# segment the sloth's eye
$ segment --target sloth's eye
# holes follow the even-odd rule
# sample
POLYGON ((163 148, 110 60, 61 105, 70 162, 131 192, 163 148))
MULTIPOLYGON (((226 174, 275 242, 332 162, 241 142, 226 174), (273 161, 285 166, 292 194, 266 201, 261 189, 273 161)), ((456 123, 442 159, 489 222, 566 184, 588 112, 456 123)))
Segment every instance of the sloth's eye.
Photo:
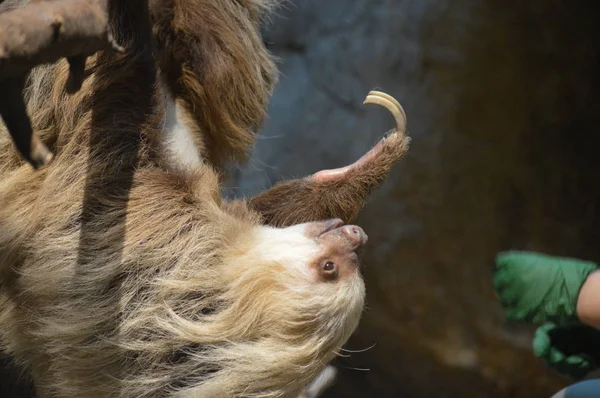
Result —
POLYGON ((334 273, 336 270, 336 266, 333 262, 329 261, 328 261, 324 263, 322 267, 325 272, 330 273, 334 273))

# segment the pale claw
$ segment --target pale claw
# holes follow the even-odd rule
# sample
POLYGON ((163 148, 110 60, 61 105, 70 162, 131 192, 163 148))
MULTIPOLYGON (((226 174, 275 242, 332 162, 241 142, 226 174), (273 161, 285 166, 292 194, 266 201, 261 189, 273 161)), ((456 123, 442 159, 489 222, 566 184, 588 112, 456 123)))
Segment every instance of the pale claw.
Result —
POLYGON ((383 138, 370 150, 358 160, 352 164, 347 166, 335 169, 323 170, 316 173, 312 176, 313 180, 320 182, 324 182, 340 180, 352 169, 358 169, 373 162, 377 162, 378 157, 383 156, 385 148, 392 148, 385 156, 393 156, 398 155, 394 162, 406 152, 410 140, 407 136, 407 119, 403 109, 396 99, 385 93, 377 91, 370 91, 363 103, 366 104, 376 104, 385 107, 393 115, 395 122, 395 129, 393 133, 383 138))
POLYGON ((370 91, 363 103, 364 104, 376 104, 385 107, 393 115, 395 122, 395 129, 401 137, 403 139, 406 135, 407 117, 402 107, 396 99, 385 93, 377 91, 370 91))

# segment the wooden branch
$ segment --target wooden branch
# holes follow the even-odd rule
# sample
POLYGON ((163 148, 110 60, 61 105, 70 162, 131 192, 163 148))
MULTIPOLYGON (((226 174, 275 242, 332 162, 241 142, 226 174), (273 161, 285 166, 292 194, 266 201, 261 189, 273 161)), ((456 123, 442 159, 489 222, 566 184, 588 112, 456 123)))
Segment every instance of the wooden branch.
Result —
POLYGON ((106 49, 124 50, 114 42, 109 25, 108 4, 109 0, 58 0, 47 2, 33 2, 22 8, 15 8, 20 3, 16 0, 8 0, 0 5, 0 91, 2 99, 0 103, 0 113, 21 155, 36 169, 48 163, 53 156, 32 129, 30 121, 24 107, 22 92, 25 76, 35 66, 54 62, 66 56, 70 65, 70 73, 66 89, 70 94, 78 91, 82 85, 86 58, 98 51, 106 49))
POLYGON ((23 1, 24 0, 2 0, 4 1, 0 1, 0 13, 1 13, 15 9, 20 7, 20 6, 23 1))
POLYGON ((108 0, 58 0, 56 1, 31 3, 25 7, 16 9, 0 14, 0 79, 21 76, 37 65, 54 62, 65 57, 88 56, 100 50, 118 47, 112 39, 108 23, 108 0))

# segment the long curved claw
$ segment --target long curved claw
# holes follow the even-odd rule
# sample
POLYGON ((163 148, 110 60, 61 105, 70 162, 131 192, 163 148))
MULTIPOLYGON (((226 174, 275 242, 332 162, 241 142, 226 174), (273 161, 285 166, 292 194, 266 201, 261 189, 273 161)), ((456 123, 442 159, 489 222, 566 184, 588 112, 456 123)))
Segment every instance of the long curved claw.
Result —
POLYGON ((397 100, 388 94, 377 91, 370 91, 363 103, 364 104, 376 104, 384 107, 391 113, 395 121, 395 129, 402 138, 406 137, 407 118, 404 110, 397 100))
POLYGON ((406 116, 405 112, 400 104, 395 98, 388 94, 384 92, 373 90, 369 92, 369 95, 373 95, 380 96, 394 103, 395 106, 401 111, 402 115, 406 122, 406 116))

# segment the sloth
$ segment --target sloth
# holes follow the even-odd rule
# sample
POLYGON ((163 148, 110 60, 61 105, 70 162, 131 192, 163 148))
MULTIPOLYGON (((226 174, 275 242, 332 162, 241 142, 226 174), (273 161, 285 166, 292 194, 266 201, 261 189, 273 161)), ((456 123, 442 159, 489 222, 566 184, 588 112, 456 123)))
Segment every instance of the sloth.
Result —
POLYGON ((68 64, 64 61, 35 68, 28 77, 25 97, 34 128, 56 156, 46 168, 35 171, 18 156, 3 126, 0 133, 0 336, 3 350, 30 375, 39 397, 295 397, 330 362, 356 329, 363 310, 366 289, 361 274, 360 255, 368 235, 352 223, 372 190, 377 187, 408 148, 405 115, 397 101, 385 93, 371 92, 364 102, 382 105, 394 115, 396 128, 354 164, 282 182, 250 199, 222 199, 221 188, 226 162, 242 162, 253 143, 276 78, 275 66, 259 35, 259 24, 268 5, 257 1, 209 0, 150 1, 149 14, 135 14, 139 24, 148 24, 151 37, 127 30, 122 15, 131 15, 131 2, 116 2, 113 24, 117 40, 127 46, 126 54, 103 51, 88 59, 83 87, 76 94, 67 94, 68 64))

